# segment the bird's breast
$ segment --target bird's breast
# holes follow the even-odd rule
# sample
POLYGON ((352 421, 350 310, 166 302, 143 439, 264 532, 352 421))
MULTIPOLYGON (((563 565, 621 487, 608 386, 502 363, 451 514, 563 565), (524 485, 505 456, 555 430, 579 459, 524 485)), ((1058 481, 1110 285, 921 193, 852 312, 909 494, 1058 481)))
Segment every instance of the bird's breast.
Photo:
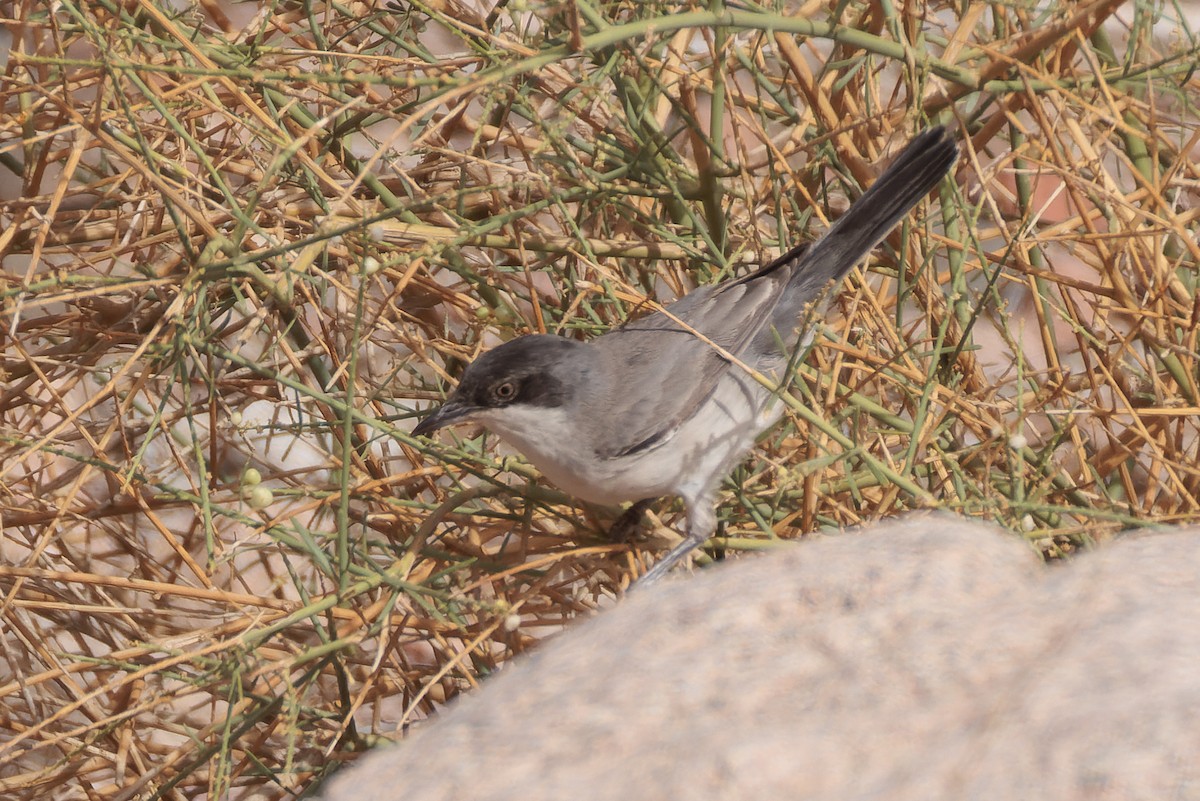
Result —
POLYGON ((505 409, 502 417, 479 416, 482 423, 526 457, 556 486, 583 501, 607 505, 677 494, 686 500, 698 497, 715 487, 750 449, 758 435, 779 418, 783 405, 749 376, 734 368, 724 374, 710 397, 690 416, 649 447, 629 454, 607 457, 599 455, 609 446, 602 433, 611 422, 612 437, 620 436, 620 421, 574 420, 565 408, 505 409))

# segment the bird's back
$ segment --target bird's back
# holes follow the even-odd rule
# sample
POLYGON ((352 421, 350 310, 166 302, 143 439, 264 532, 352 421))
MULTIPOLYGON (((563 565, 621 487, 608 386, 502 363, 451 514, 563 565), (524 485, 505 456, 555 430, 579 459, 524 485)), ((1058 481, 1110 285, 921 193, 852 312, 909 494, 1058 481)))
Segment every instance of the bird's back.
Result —
POLYGON ((859 262, 947 173, 957 156, 957 146, 944 128, 934 127, 916 136, 880 177, 816 243, 795 248, 751 274, 716 286, 700 288, 657 312, 631 322, 592 342, 616 373, 637 378, 615 389, 604 402, 610 406, 613 418, 626 421, 619 435, 604 445, 604 455, 617 456, 644 450, 663 440, 706 403, 729 370, 742 370, 733 363, 765 373, 780 367, 789 354, 778 345, 793 345, 806 309, 859 262))

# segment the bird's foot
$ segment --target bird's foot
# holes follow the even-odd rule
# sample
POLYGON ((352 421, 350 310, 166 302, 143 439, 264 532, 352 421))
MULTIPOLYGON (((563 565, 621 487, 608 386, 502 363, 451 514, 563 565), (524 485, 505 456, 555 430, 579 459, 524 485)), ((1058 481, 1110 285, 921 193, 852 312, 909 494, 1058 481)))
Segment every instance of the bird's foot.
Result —
POLYGON ((608 531, 608 538, 612 541, 618 543, 626 543, 630 542, 640 527, 646 511, 650 508, 655 499, 646 499, 633 503, 613 524, 608 531))
POLYGON ((707 540, 707 536, 688 535, 665 555, 660 560, 655 566, 634 583, 636 587, 647 586, 656 582, 664 576, 679 562, 707 540))

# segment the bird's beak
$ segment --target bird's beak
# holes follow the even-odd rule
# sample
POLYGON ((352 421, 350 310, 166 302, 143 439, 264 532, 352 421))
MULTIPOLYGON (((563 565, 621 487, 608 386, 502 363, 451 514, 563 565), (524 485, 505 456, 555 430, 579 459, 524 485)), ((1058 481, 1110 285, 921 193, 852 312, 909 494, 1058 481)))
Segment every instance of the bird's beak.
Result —
POLYGON ((413 436, 421 436, 430 434, 439 429, 467 419, 478 409, 474 405, 452 398, 418 423, 411 432, 413 436))

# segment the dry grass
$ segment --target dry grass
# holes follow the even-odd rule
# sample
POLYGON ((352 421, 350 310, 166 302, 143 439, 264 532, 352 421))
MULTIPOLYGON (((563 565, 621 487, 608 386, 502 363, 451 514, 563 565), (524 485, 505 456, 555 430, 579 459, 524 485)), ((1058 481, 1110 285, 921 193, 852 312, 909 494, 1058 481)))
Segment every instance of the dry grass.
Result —
POLYGON ((471 431, 433 443, 408 437, 414 418, 481 349, 530 330, 592 335, 620 322, 647 296, 660 300, 736 272, 823 227, 911 134, 931 120, 962 125, 964 155, 954 178, 851 279, 795 384, 808 406, 789 416, 731 481, 721 509, 729 551, 930 506, 999 522, 1052 554, 1130 526, 1200 520, 1200 378, 1197 340, 1200 191, 1197 44, 1171 3, 871 5, 816 1, 779 7, 513 2, 483 12, 459 2, 198 4, 181 12, 161 0, 0 1, 12 45, 0 87, 0 343, 0 621, 0 794, 7 798, 289 797, 372 741, 422 718, 545 635, 618 593, 654 552, 603 540, 604 519, 577 507, 471 431))

